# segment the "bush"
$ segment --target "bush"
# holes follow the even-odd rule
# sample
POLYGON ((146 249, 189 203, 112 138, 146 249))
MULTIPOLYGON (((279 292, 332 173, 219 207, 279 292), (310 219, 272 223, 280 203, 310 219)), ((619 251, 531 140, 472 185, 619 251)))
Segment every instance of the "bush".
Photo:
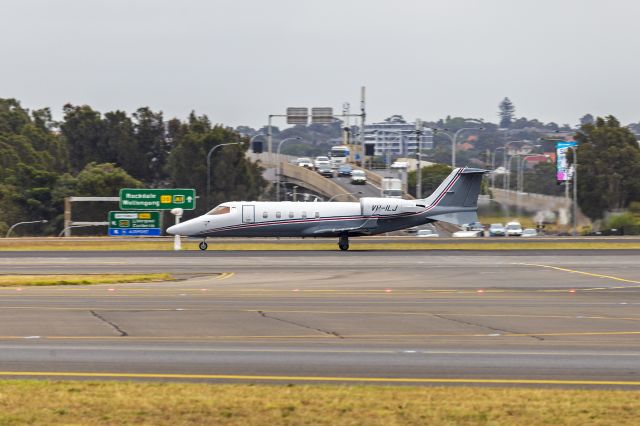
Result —
POLYGON ((636 235, 640 234, 640 220, 630 212, 626 212, 621 214, 616 215, 612 215, 606 222, 605 228, 622 230, 622 235, 636 235))

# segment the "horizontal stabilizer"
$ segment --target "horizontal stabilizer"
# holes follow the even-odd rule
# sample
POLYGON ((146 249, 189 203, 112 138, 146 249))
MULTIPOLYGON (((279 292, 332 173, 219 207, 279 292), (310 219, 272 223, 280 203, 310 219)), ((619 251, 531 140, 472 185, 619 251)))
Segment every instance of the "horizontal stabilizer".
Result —
POLYGON ((456 225, 461 225, 479 221, 478 220, 477 211, 466 211, 464 212, 457 212, 444 214, 433 216, 429 216, 429 218, 435 220, 450 223, 456 225))

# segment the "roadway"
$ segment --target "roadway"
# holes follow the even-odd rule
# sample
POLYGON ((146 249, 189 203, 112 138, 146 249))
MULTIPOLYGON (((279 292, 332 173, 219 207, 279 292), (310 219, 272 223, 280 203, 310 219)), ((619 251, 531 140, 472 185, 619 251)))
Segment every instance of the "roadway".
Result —
POLYGON ((0 274, 15 274, 173 272, 180 282, 83 286, 0 288, 0 377, 94 377, 263 382, 362 382, 428 384, 441 383, 605 386, 637 389, 640 385, 640 268, 638 251, 531 251, 525 252, 422 252, 416 251, 320 252, 0 252, 0 274))
MULTIPOLYGON (((343 188, 345 193, 363 192, 362 194, 358 194, 354 195, 358 198, 367 197, 381 197, 381 188, 378 187, 369 182, 363 185, 353 185, 350 181, 350 177, 335 177, 334 180, 339 186, 343 188)), ((344 198, 335 198, 339 201, 344 201, 344 198)))

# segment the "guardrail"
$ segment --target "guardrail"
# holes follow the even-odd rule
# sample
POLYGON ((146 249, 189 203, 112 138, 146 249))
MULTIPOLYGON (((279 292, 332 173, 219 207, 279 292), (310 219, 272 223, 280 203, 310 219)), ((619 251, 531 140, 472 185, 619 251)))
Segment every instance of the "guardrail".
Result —
MULTIPOLYGON (((330 197, 345 193, 344 189, 329 178, 325 178, 318 173, 302 167, 283 162, 282 165, 282 175, 292 178, 304 183, 307 188, 324 195, 330 197)), ((353 195, 346 195, 341 201, 358 201, 358 198, 353 195)))

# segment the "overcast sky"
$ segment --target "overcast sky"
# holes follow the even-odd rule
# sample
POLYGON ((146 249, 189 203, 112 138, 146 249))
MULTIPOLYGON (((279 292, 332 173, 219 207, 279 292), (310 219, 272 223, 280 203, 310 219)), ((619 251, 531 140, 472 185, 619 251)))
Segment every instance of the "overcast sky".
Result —
MULTIPOLYGON (((368 122, 379 121, 392 114, 402 114, 408 119, 435 120, 447 116, 479 117, 496 122, 498 104, 506 95, 515 103, 517 116, 574 125, 585 112, 597 115, 613 114, 624 123, 640 121, 640 1, 629 0, 247 0, 0 0, 0 97, 17 97, 27 109, 49 106, 59 119, 63 103, 87 104, 103 112, 119 109, 131 112, 143 105, 165 112, 165 117, 185 118, 192 109, 228 126, 266 124, 268 114, 283 114, 287 106, 329 106, 339 111, 343 102, 350 102, 354 111, 359 107, 360 86, 366 86, 368 122)), ((282 119, 273 122, 283 127, 282 119)))

